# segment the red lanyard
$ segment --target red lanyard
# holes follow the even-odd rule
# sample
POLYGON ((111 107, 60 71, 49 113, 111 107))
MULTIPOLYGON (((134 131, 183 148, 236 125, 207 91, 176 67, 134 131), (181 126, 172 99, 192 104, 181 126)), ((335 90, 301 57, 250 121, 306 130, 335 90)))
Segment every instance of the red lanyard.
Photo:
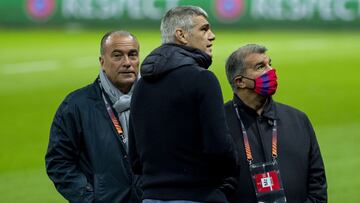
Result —
POLYGON ((122 128, 119 121, 118 120, 113 111, 108 101, 104 94, 104 92, 102 88, 100 81, 99 83, 100 87, 102 91, 101 90, 103 99, 104 100, 107 111, 116 130, 121 139, 121 140, 124 144, 126 141, 124 137, 122 128))
MULTIPOLYGON (((245 147, 246 156, 249 163, 251 164, 251 163, 253 159, 249 141, 247 132, 246 131, 243 123, 240 117, 240 114, 239 114, 237 105, 234 101, 233 104, 238 118, 240 122, 242 131, 243 139, 245 147)), ((273 121, 272 138, 272 157, 275 158, 277 157, 277 125, 276 120, 273 121)))

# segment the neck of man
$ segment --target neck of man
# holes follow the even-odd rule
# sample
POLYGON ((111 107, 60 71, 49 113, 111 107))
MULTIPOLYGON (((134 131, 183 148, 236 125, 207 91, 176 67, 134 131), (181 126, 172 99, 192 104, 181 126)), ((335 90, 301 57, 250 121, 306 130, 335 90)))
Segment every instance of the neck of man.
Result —
POLYGON ((121 93, 125 94, 129 94, 128 93, 130 90, 132 86, 133 85, 125 85, 123 86, 116 86, 119 91, 121 91, 121 93))
POLYGON ((267 98, 259 95, 252 91, 252 90, 244 89, 246 90, 241 90, 236 92, 236 94, 244 103, 245 104, 256 111, 258 115, 261 115, 263 111, 267 98))

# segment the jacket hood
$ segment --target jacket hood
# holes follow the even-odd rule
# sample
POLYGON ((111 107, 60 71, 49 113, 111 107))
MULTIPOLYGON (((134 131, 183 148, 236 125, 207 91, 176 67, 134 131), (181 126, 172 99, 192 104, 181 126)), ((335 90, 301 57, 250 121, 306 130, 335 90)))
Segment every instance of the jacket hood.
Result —
POLYGON ((181 67, 192 65, 201 67, 207 69, 211 65, 212 61, 211 57, 204 52, 198 49, 178 44, 168 43, 161 46, 154 50, 146 57, 141 66, 141 77, 146 80, 147 79, 156 79, 168 72, 181 67))

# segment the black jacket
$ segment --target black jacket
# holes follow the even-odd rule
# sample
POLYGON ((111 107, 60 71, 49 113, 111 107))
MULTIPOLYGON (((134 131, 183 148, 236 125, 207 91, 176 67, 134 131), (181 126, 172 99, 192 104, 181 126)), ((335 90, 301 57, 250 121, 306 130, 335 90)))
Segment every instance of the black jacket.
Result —
POLYGON ((130 158, 134 172, 143 175, 143 182, 144 198, 167 200, 188 200, 208 202, 226 202, 226 197, 220 189, 224 177, 237 173, 236 157, 233 144, 226 125, 221 90, 218 81, 213 73, 207 70, 211 63, 211 58, 200 50, 173 44, 165 44, 152 52, 144 61, 141 68, 142 77, 138 82, 132 97, 131 108, 129 140, 130 158))
MULTIPOLYGON (((254 163, 269 161, 272 159, 271 151, 273 119, 277 120, 278 142, 278 161, 280 169, 280 173, 284 186, 286 198, 289 203, 312 202, 327 202, 327 186, 324 167, 318 144, 311 123, 305 114, 291 107, 275 102, 270 98, 264 109, 262 116, 258 116, 254 110, 247 106, 235 95, 233 100, 238 104, 239 113, 249 137, 254 163)), ((237 117, 232 100, 224 105, 229 127, 232 135, 236 143, 240 158, 240 163, 241 167, 239 179, 239 187, 231 202, 237 202, 250 203, 257 202, 250 175, 248 163, 246 159, 240 123, 237 117)))
POLYGON ((78 90, 68 95, 58 109, 55 116, 51 127, 49 144, 46 156, 46 167, 48 175, 55 185, 57 190, 69 201, 75 203, 103 203, 139 202, 138 195, 137 185, 138 177, 133 176, 126 152, 112 123, 106 109, 98 83, 96 80, 93 84, 78 90))

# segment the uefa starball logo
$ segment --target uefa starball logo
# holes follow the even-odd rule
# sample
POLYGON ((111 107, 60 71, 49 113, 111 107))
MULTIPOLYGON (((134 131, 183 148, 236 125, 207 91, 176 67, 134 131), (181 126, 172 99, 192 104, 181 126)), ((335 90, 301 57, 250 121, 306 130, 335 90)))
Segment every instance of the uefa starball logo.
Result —
POLYGON ((54 14, 55 10, 56 3, 55 0, 26 0, 25 7, 26 12, 28 16, 31 20, 38 21, 45 21, 47 20, 54 14))
POLYGON ((214 2, 214 6, 216 17, 221 21, 228 22, 230 23, 235 21, 238 20, 245 10, 244 0, 215 0, 214 2))

